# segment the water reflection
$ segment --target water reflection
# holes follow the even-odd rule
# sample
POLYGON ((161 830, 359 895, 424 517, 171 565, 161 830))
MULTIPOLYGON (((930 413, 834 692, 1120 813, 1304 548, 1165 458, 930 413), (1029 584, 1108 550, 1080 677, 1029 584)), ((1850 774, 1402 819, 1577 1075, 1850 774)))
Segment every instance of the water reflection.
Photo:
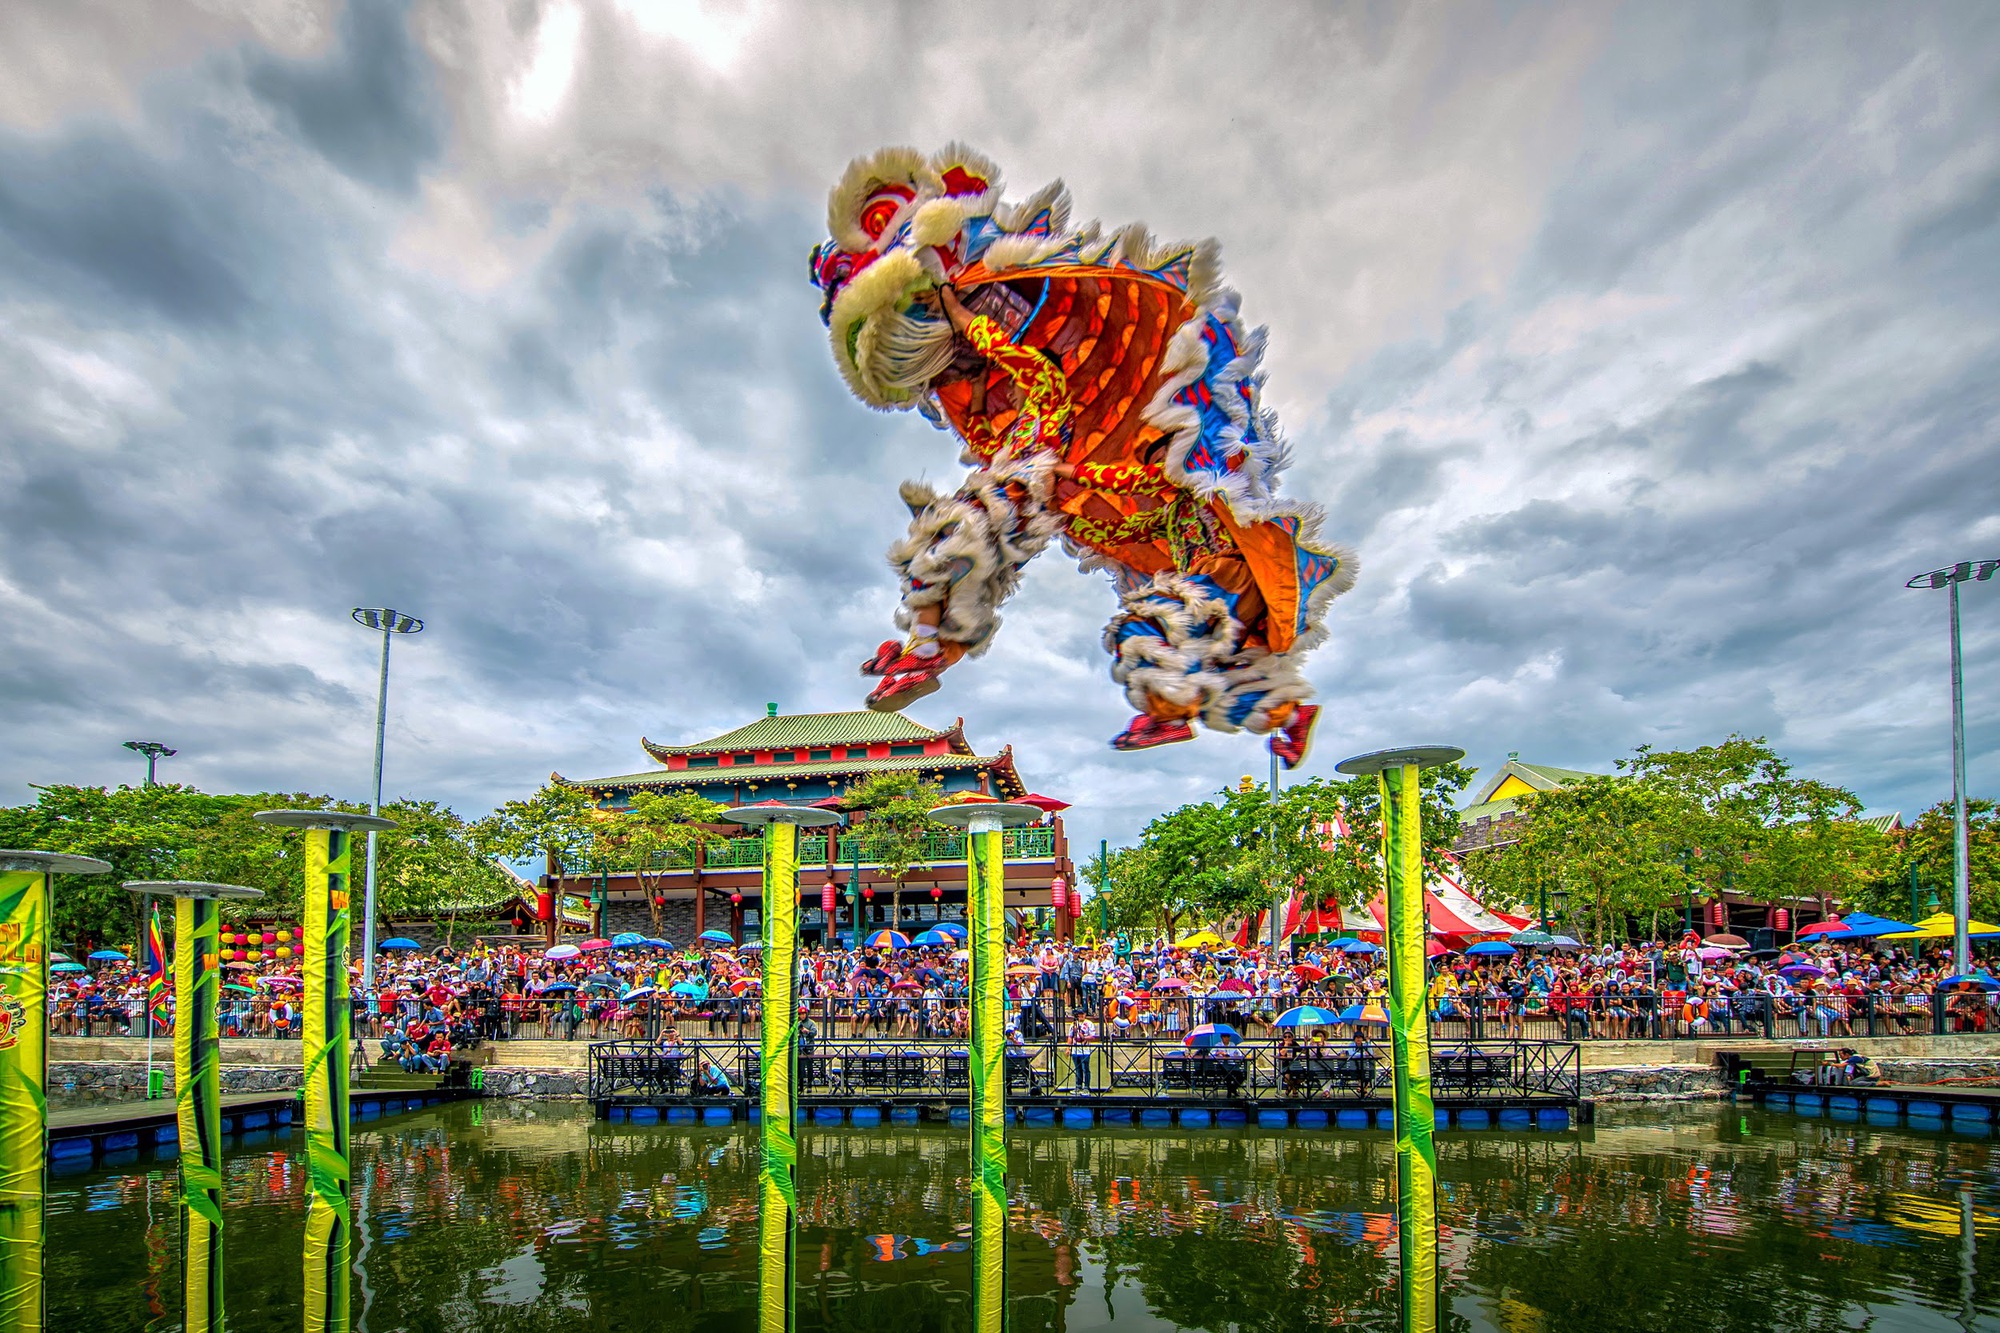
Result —
MULTIPOLYGON (((1440 1139, 1441 1260, 1453 1327, 1509 1330, 1679 1329, 2000 1328, 2000 1198, 1991 1143, 1841 1123, 1704 1111, 1646 1116, 1579 1136, 1455 1135, 1440 1139)), ((363 1127, 356 1135, 357 1326, 376 1330, 739 1329, 754 1324, 758 1305, 757 1139, 745 1130, 596 1124, 580 1108, 498 1103, 450 1107, 363 1127)), ((1006 1261, 1007 1326, 1015 1330, 1391 1328, 1395 1322, 1394 1156, 1386 1135, 1015 1131, 1006 1261)), ((948 1129, 805 1130, 801 1132, 795 1311, 799 1330, 968 1330, 973 1320, 967 1135, 948 1129)), ((50 1202, 51 1304, 73 1328, 170 1327, 179 1316, 177 1282, 160 1280, 172 1165, 139 1164, 55 1181, 50 1202)), ((280 1136, 226 1159, 233 1330, 294 1329, 299 1321, 304 1198, 302 1143, 280 1136)))

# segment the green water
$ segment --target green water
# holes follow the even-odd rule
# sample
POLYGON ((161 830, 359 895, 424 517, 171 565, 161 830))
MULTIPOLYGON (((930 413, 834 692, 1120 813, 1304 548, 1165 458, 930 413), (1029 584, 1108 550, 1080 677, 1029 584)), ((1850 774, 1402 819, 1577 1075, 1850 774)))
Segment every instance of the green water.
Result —
MULTIPOLYGON (((1608 1117, 1598 1128, 1563 1135, 1451 1134, 1440 1139, 1442 1241, 1453 1327, 1470 1331, 2000 1329, 2000 1193, 1992 1141, 1708 1108, 1608 1117)), ((449 1106, 359 1127, 354 1138, 360 1249, 355 1326, 371 1330, 733 1330, 753 1327, 757 1274, 754 1140, 744 1130, 596 1124, 582 1107, 491 1103, 449 1106)), ((1019 1130, 1013 1140, 1007 1303, 1010 1330, 1319 1330, 1335 1324, 1393 1328, 1395 1275, 1390 1146, 1384 1134, 1198 1131, 1073 1133, 1019 1130)), ((906 1333, 968 1326, 966 1133, 929 1127, 802 1131, 797 1296, 799 1329, 906 1333)), ((55 1180, 50 1206, 52 1327, 88 1331, 178 1327, 172 1163, 140 1160, 55 1180)), ((299 1328, 304 1186, 300 1139, 281 1135, 237 1147, 227 1159, 230 1329, 235 1333, 299 1328)))

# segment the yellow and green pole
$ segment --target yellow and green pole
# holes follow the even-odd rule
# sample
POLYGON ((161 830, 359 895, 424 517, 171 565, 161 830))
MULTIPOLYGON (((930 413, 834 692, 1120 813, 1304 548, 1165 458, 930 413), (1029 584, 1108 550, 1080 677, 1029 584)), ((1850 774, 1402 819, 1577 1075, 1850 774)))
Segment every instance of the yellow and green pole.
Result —
POLYGON ((219 900, 261 898, 261 890, 215 883, 131 881, 123 886, 134 894, 172 897, 175 901, 175 936, 173 962, 175 1021, 173 1046, 182 1212, 183 1327, 189 1333, 218 1333, 225 1327, 218 1007, 221 973, 219 938, 219 900))
POLYGON ((304 1326, 307 1333, 346 1333, 350 1327, 352 1219, 350 1150, 349 1055, 351 1020, 349 979, 350 885, 354 833, 396 829, 396 822, 377 817, 316 810, 259 811, 254 817, 261 822, 306 830, 302 947, 303 1008, 302 1053, 305 1062, 303 1112, 309 1187, 304 1260, 304 1326))
POLYGON ((53 874, 107 874, 113 867, 94 858, 30 851, 0 850, 0 1328, 13 1333, 41 1333, 47 1326, 43 1260, 45 1235, 44 1206, 47 1172, 47 978, 53 874))
POLYGON ((966 828, 967 918, 970 999, 969 1088, 971 1119, 973 1318, 974 1333, 999 1333, 1004 1325, 1005 1224, 1007 1200, 1007 1077, 1004 1008, 1006 962, 1004 828, 1039 821, 1044 813, 1033 806, 973 800, 932 810, 933 819, 966 828))
POLYGON ((764 828, 764 867, 761 917, 762 957, 762 1013, 760 1061, 760 1153, 759 1333, 790 1333, 795 1321, 794 1281, 797 1202, 796 1081, 797 1008, 795 994, 798 903, 798 827, 837 824, 840 817, 824 810, 771 801, 725 811, 728 820, 764 828))
POLYGON ((1359 755, 1336 766, 1344 774, 1377 776, 1382 812, 1382 857, 1386 894, 1385 942, 1387 946, 1393 1075, 1401 1326, 1405 1333, 1435 1333, 1439 1326, 1437 1195, 1437 1158, 1434 1140, 1435 1110, 1431 1082, 1426 973, 1428 934, 1424 895, 1420 791, 1420 769, 1457 761, 1464 752, 1453 747, 1424 746, 1359 755))

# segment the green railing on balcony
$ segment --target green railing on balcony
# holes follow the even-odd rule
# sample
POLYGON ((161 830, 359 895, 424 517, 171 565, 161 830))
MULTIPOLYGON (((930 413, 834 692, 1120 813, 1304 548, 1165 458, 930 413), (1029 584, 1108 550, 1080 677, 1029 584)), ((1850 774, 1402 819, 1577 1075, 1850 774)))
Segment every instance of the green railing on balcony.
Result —
MULTIPOLYGON (((730 838, 708 848, 704 865, 709 869, 760 869, 763 863, 762 837, 730 838)), ((1040 827, 1006 830, 1003 834, 1004 855, 1010 860, 1047 860, 1055 856, 1055 830, 1040 827)), ((920 861, 926 864, 963 863, 966 858, 964 833, 942 832, 925 835, 920 861)), ((801 836, 798 857, 800 866, 826 866, 826 837, 806 831, 801 836)), ((854 864, 858 836, 861 865, 874 866, 864 834, 839 838, 838 860, 841 867, 854 864)), ((687 870, 694 865, 692 850, 655 856, 649 868, 659 870, 687 870)))

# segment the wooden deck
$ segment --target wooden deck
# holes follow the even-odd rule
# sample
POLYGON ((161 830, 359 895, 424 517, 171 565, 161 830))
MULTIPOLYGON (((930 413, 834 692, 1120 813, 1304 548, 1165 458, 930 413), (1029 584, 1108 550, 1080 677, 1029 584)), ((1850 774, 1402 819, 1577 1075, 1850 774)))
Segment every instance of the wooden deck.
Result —
MULTIPOLYGON (((73 1107, 51 1112, 48 1119, 51 1168, 76 1169, 109 1155, 148 1149, 166 1152, 178 1151, 178 1124, 174 1100, 164 1099, 73 1107)), ((221 1098, 221 1120, 225 1139, 289 1128, 297 1119, 298 1093, 291 1091, 227 1094, 221 1098)), ((478 1096, 468 1088, 401 1089, 355 1088, 350 1090, 350 1113, 354 1123, 478 1096)))

